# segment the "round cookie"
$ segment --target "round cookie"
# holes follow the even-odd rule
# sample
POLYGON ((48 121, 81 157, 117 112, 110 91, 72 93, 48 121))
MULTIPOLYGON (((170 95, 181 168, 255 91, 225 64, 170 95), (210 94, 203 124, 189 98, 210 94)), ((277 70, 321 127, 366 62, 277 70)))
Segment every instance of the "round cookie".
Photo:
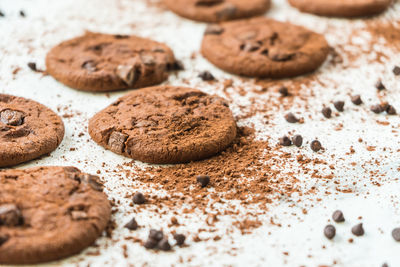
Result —
POLYGON ((51 152, 56 149, 63 139, 64 133, 64 125, 60 117, 52 111, 43 105, 31 100, 4 94, 0 94, 0 167, 12 166, 21 163, 34 159, 51 152))
POLYGON ((211 25, 206 29, 202 44, 201 51, 204 57, 218 67, 228 72, 235 74, 252 77, 269 78, 280 78, 291 77, 308 73, 313 71, 320 67, 327 57, 329 50, 329 45, 323 36, 299 26, 298 26, 261 17, 251 19, 222 23, 218 25, 211 25))
POLYGON ((179 66, 174 57, 172 50, 164 44, 135 36, 113 35, 88 32, 84 35, 61 43, 50 50, 46 58, 46 62, 47 72, 60 82, 75 89, 99 92, 138 88, 159 84, 167 79, 170 71, 176 70, 179 66))
POLYGON ((210 157, 222 151, 230 145, 236 136, 237 130, 236 123, 225 100, 217 96, 212 96, 195 89, 169 86, 159 86, 134 91, 122 97, 117 101, 91 118, 89 124, 89 132, 93 140, 102 146, 116 153, 138 160, 149 163, 164 164, 184 163, 210 157))
POLYGON ((264 14, 270 7, 270 0, 164 0, 164 2, 169 9, 180 16, 193 20, 205 22, 218 22, 246 18, 264 14))
POLYGON ((387 9, 392 2, 392 0, 289 0, 290 4, 298 9, 303 12, 311 13, 324 16, 352 17, 374 15, 380 13, 387 9))
POLYGON ((97 176, 86 174, 73 167, 37 167, 24 170, 6 170, 0 171, 0 264, 32 264, 56 260, 78 253, 92 244, 102 234, 110 219, 111 207, 106 195, 102 191, 102 185, 97 176))

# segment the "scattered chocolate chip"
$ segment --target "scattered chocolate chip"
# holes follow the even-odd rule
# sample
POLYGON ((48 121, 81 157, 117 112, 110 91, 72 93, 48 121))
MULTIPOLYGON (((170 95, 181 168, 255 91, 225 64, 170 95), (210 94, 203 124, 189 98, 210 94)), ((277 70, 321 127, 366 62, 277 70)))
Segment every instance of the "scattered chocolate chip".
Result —
POLYGON ((114 38, 117 39, 126 39, 130 37, 127 35, 116 34, 115 36, 114 34, 114 38))
POLYGON ((332 214, 332 218, 335 222, 339 223, 337 222, 344 222, 345 220, 344 216, 342 212, 343 211, 337 210, 332 214))
POLYGON ((24 115, 22 112, 8 109, 7 109, 0 112, 0 121, 4 124, 11 126, 19 126, 23 124, 24 120, 24 115))
POLYGON ((300 121, 293 113, 289 113, 285 115, 285 118, 287 122, 292 123, 296 123, 300 121))
POLYGON ((391 105, 388 105, 386 109, 387 114, 392 115, 396 115, 397 113, 396 109, 391 105))
POLYGON ((383 112, 382 106, 378 104, 376 105, 374 105, 370 107, 370 110, 375 113, 378 114, 382 112, 383 112))
POLYGON ((221 4, 224 0, 197 0, 195 4, 197 6, 201 6, 210 7, 221 4))
POLYGON ((311 149, 315 152, 317 152, 321 150, 322 149, 322 145, 321 145, 320 141, 317 140, 313 140, 310 145, 311 149))
POLYGON ((361 98, 360 95, 355 95, 351 97, 351 100, 354 105, 361 105, 363 103, 361 98))
POLYGON ((278 89, 280 90, 278 90, 282 97, 286 97, 290 95, 287 87, 283 86, 278 89))
POLYGON ((208 34, 219 35, 223 33, 224 31, 224 30, 221 26, 217 25, 213 24, 215 25, 211 25, 207 26, 206 30, 205 31, 206 36, 208 34))
POLYGON ((108 145, 110 150, 116 153, 121 153, 124 151, 125 147, 125 141, 127 140, 128 136, 128 135, 122 133, 117 131, 113 131, 109 138, 108 145))
POLYGON ((93 72, 97 71, 96 64, 93 60, 88 60, 83 63, 81 67, 85 69, 89 72, 93 72))
POLYGON ((28 62, 30 63, 27 63, 27 66, 33 71, 37 72, 38 71, 37 68, 36 63, 32 62, 28 62))
POLYGON ((400 75, 400 67, 399 66, 395 66, 393 69, 394 76, 395 75, 397 76, 400 75))
POLYGON ((23 224, 24 222, 21 212, 15 204, 2 204, 4 205, 0 205, 0 225, 11 226, 18 226, 23 224))
POLYGON ((351 232, 356 236, 363 236, 365 232, 363 228, 363 224, 361 223, 359 224, 358 224, 352 227, 351 232))
POLYGON ((215 77, 208 71, 204 71, 202 72, 197 76, 199 77, 204 81, 211 81, 215 80, 215 77))
POLYGON ((164 236, 163 232, 159 230, 151 229, 149 233, 149 234, 148 238, 154 240, 158 242, 162 240, 164 237, 164 236))
POLYGON ((25 17, 26 15, 24 11, 22 10, 20 10, 19 13, 21 17, 25 17))
POLYGON ((333 103, 335 108, 340 112, 343 112, 344 111, 344 107, 345 103, 344 101, 336 101, 333 103))
POLYGON ((249 41, 245 43, 240 46, 240 49, 247 52, 252 52, 257 51, 260 47, 261 46, 257 43, 255 42, 251 42, 249 41))
POLYGON ((379 79, 375 85, 376 88, 381 91, 381 90, 385 90, 386 88, 384 84, 383 84, 381 80, 380 81, 379 79))
POLYGON ((144 204, 146 202, 146 198, 145 197, 141 192, 136 192, 133 197, 133 203, 136 204, 144 204))
POLYGON ((135 65, 118 65, 116 70, 115 72, 120 79, 126 84, 129 86, 132 86, 138 80, 140 75, 139 70, 135 65))
POLYGON ((0 234, 0 247, 2 245, 9 240, 9 236, 5 234, 0 234))
POLYGON ((330 239, 330 240, 334 238, 336 234, 336 230, 334 226, 332 225, 327 225, 324 229, 324 234, 326 238, 330 239))
POLYGON ((182 234, 174 234, 173 236, 176 241, 176 245, 181 246, 183 245, 186 239, 186 236, 182 234))
POLYGON ((279 139, 279 144, 282 146, 290 146, 292 145, 292 141, 288 138, 290 137, 284 136, 279 139))
POLYGON ((136 218, 132 218, 124 227, 130 230, 136 230, 138 228, 138 224, 136 220, 134 219, 136 218))
POLYGON ((143 246, 147 249, 153 249, 157 246, 158 242, 158 241, 149 238, 144 244, 143 246))
POLYGON ((277 49, 273 50, 272 49, 268 50, 268 56, 271 60, 276 61, 286 61, 291 59, 295 54, 293 53, 281 51, 277 49))
POLYGON ((303 139, 301 135, 295 135, 294 137, 293 135, 292 141, 295 146, 300 147, 301 147, 303 143, 303 139))
POLYGON ((97 191, 98 191, 102 192, 104 187, 102 182, 101 182, 99 177, 97 176, 84 173, 82 173, 79 177, 81 182, 88 184, 91 188, 97 191))
POLYGON ((164 238, 166 239, 161 240, 158 244, 158 247, 160 250, 167 251, 171 250, 171 246, 168 241, 168 239, 164 238))
POLYGON ((400 242, 400 228, 395 228, 392 232, 392 237, 393 237, 395 241, 400 242))
POLYGON ((210 181, 210 177, 206 175, 198 175, 196 178, 196 180, 199 184, 200 182, 201 187, 203 187, 203 188, 207 186, 208 185, 210 181))
POLYGON ((331 108, 327 107, 325 107, 322 109, 322 113, 325 118, 331 118, 332 112, 331 108))

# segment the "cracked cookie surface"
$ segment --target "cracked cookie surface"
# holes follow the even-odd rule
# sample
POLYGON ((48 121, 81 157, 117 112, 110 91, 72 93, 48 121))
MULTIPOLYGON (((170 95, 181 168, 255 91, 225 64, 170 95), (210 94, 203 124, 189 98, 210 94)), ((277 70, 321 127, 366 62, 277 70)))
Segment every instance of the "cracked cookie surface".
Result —
POLYGON ((102 146, 114 152, 140 161, 159 164, 174 163, 183 163, 203 159, 214 155, 222 151, 231 144, 236 136, 237 126, 232 114, 225 100, 217 96, 212 96, 198 90, 184 87, 158 86, 134 91, 122 97, 114 103, 91 118, 89 124, 89 132, 93 140, 102 146))
POLYGON ((164 44, 154 41, 134 36, 101 34, 97 33, 88 32, 84 35, 61 43, 50 50, 46 58, 46 65, 48 73, 63 84, 76 89, 88 91, 112 91, 124 89, 134 89, 158 84, 164 81, 168 78, 170 72, 177 69, 177 65, 172 50, 164 44))
POLYGON ((110 220, 111 207, 106 195, 102 192, 103 188, 102 184, 97 176, 86 174, 73 167, 36 167, 23 170, 0 170, 0 264, 31 264, 56 260, 78 253, 92 244, 100 236, 110 220))
POLYGON ((218 67, 228 72, 243 76, 267 78, 280 78, 291 77, 308 73, 314 71, 323 64, 329 52, 329 45, 323 36, 299 26, 293 25, 289 23, 280 22, 267 18, 259 17, 256 18, 211 25, 206 29, 203 40, 201 51, 204 57, 218 67))
POLYGON ((4 94, 0 94, 0 167, 4 167, 11 166, 34 159, 51 152, 56 149, 63 139, 64 133, 64 126, 61 118, 47 107, 32 100, 27 99, 4 94))
POLYGON ((382 12, 387 9, 392 2, 392 0, 289 0, 290 4, 295 7, 304 12, 311 13, 318 15, 326 16, 353 17, 373 15, 378 14, 382 12))
POLYGON ((216 22, 232 20, 256 16, 264 14, 270 7, 270 0, 164 0, 164 2, 169 9, 180 16, 197 21, 210 22, 216 22))

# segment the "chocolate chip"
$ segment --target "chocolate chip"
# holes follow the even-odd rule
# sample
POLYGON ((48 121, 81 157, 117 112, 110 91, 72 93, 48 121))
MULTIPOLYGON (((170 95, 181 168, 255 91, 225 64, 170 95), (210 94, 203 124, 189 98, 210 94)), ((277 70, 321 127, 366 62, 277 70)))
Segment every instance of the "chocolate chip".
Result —
POLYGON ((337 210, 332 214, 332 218, 335 222, 339 223, 337 222, 344 222, 345 220, 344 216, 342 212, 343 211, 337 210))
POLYGON ((125 146, 125 141, 127 140, 128 136, 128 135, 122 133, 117 131, 114 131, 110 136, 108 143, 109 149, 114 152, 117 153, 123 153, 125 146))
POLYGON ((351 232, 356 236, 363 236, 365 232, 363 228, 363 224, 361 223, 359 224, 358 224, 352 227, 351 232))
POLYGON ((93 60, 88 60, 83 63, 81 67, 85 69, 89 72, 93 72, 97 71, 96 64, 93 60))
POLYGON ((32 62, 28 62, 30 63, 27 63, 27 66, 33 71, 37 72, 37 68, 36 63, 32 62))
POLYGON ((286 97, 290 95, 287 87, 283 86, 278 89, 280 90, 278 90, 282 97, 286 97))
POLYGON ((334 226, 332 225, 327 225, 324 229, 324 234, 326 238, 330 239, 330 240, 334 238, 336 234, 336 230, 334 226))
POLYGON ((374 105, 370 107, 370 110, 375 113, 378 114, 382 112, 383 112, 382 106, 378 104, 376 105, 374 105))
POLYGON ((147 249, 154 249, 157 245, 158 243, 159 242, 153 239, 148 239, 144 244, 143 246, 147 249))
POLYGON ((7 125, 14 126, 19 126, 23 124, 24 120, 24 115, 22 112, 8 109, 7 109, 0 112, 0 121, 5 124, 7 125))
POLYGON ((0 232, 0 246, 7 242, 9 240, 9 236, 5 234, 1 234, 0 232))
POLYGON ((334 102, 334 106, 339 112, 343 112, 344 111, 344 107, 345 103, 344 101, 336 101, 334 102))
POLYGON ((197 6, 202 6, 209 7, 221 4, 224 0, 197 0, 195 4, 197 6))
POLYGON ((133 197, 133 203, 136 204, 144 204, 146 201, 146 199, 144 195, 140 192, 136 192, 133 197))
POLYGON ((253 42, 247 42, 243 44, 240 47, 240 48, 242 51, 251 52, 257 51, 260 47, 261 46, 257 43, 253 42))
POLYGON ((279 144, 282 146, 290 146, 292 145, 292 141, 288 138, 290 137, 284 136, 279 139, 279 144))
POLYGON ((392 233, 392 237, 393 237, 395 241, 400 242, 400 228, 397 228, 393 229, 392 233))
POLYGON ((118 34, 114 35, 114 38, 117 39, 125 39, 129 38, 129 35, 125 35, 118 34))
POLYGON ((132 218, 124 227, 130 230, 136 230, 138 228, 138 224, 136 220, 134 219, 136 218, 132 218))
POLYGON ((199 184, 200 182, 201 187, 203 187, 203 188, 207 186, 208 185, 210 181, 210 177, 206 175, 198 175, 196 178, 196 180, 199 184))
POLYGON ((393 71, 394 75, 398 76, 399 74, 400 76, 400 67, 396 66, 393 68, 393 71))
POLYGON ((219 35, 223 33, 224 31, 224 30, 221 26, 217 25, 213 24, 215 25, 211 25, 207 26, 206 30, 205 31, 205 35, 210 34, 215 35, 219 35))
POLYGON ((287 122, 292 123, 296 123, 300 121, 293 113, 289 113, 285 115, 285 118, 287 122))
POLYGON ((290 52, 281 51, 278 49, 269 49, 268 54, 268 56, 271 60, 276 61, 286 61, 291 59, 295 54, 290 52))
POLYGON ((295 146, 300 147, 301 147, 303 143, 303 139, 301 135, 295 135, 294 137, 293 135, 292 141, 295 146))
POLYGON ((173 236, 176 241, 176 245, 181 246, 183 245, 186 239, 186 236, 182 234, 174 234, 173 236))
POLYGON ((104 187, 102 182, 101 182, 99 177, 97 176, 84 173, 82 173, 79 177, 81 182, 88 184, 91 188, 97 191, 98 191, 102 192, 104 187))
POLYGON ((197 76, 199 77, 204 81, 211 81, 215 80, 215 77, 208 71, 204 71, 202 72, 197 76))
POLYGON ((388 105, 386 109, 387 114, 392 115, 396 115, 397 113, 396 109, 391 105, 388 105))
POLYGON ((229 4, 221 10, 216 13, 216 16, 221 20, 225 20, 229 19, 233 17, 237 11, 237 9, 233 4, 229 4))
POLYGON ((86 220, 88 219, 88 215, 85 211, 79 210, 74 210, 72 211, 71 212, 71 216, 73 220, 86 220))
POLYGON ((22 10, 20 10, 19 13, 21 17, 25 17, 26 15, 24 11, 22 10))
POLYGON ((158 242, 163 239, 164 236, 162 231, 157 230, 153 229, 151 229, 149 233, 149 234, 148 238, 154 240, 158 242))
POLYGON ((167 71, 175 71, 184 70, 184 66, 182 62, 178 60, 171 64, 169 62, 167 65, 167 71))
POLYGON ((18 226, 23 224, 24 222, 21 212, 15 204, 4 204, 0 206, 0 225, 11 226, 18 226))
POLYGON ((331 118, 332 112, 331 108, 327 107, 326 107, 322 109, 322 113, 325 118, 331 118))
POLYGON ((360 95, 355 95, 351 97, 351 100, 354 105, 361 105, 363 103, 361 98, 360 95))
POLYGON ((317 152, 321 150, 322 149, 322 145, 321 145, 320 141, 317 140, 313 140, 310 145, 311 149, 315 152, 317 152))
POLYGON ((126 84, 129 86, 133 86, 138 79, 139 79, 140 73, 139 68, 134 65, 118 65, 116 72, 117 76, 126 84))
POLYGON ((381 90, 385 90, 386 88, 384 84, 383 84, 381 80, 380 81, 379 79, 375 85, 376 88, 381 91, 381 90))
POLYGON ((161 240, 158 244, 158 247, 160 250, 167 251, 171 250, 171 246, 168 241, 168 239, 164 238, 166 239, 161 240))

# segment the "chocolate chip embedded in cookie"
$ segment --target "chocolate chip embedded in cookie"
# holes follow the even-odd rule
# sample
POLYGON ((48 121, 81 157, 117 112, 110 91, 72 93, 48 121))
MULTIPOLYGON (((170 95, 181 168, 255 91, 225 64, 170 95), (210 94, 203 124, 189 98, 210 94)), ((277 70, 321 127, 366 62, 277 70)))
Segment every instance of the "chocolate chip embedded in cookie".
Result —
POLYGON ((382 12, 390 6, 392 0, 289 0, 290 4, 295 7, 304 12, 325 16, 352 17, 373 15, 378 14, 382 12))
POLYGON ((290 77, 305 74, 313 71, 320 67, 327 57, 329 50, 329 46, 325 39, 322 35, 313 32, 302 27, 261 17, 258 18, 222 23, 218 25, 213 25, 206 29, 202 45, 201 52, 211 63, 224 70, 235 74, 253 77, 270 78, 279 78, 290 77))
POLYGON ((0 170, 0 264, 32 264, 56 260, 78 253, 92 244, 102 233, 110 220, 111 212, 111 207, 106 195, 102 192, 101 183, 98 177, 83 173, 74 167, 37 167, 23 170, 0 170))
POLYGON ((64 126, 61 118, 48 108, 34 101, 20 97, 11 96, 11 95, 0 94, 0 167, 11 166, 34 159, 51 152, 56 149, 63 139, 64 133, 64 126))
POLYGON ((179 15, 186 18, 198 21, 209 22, 216 22, 232 20, 256 16, 264 14, 270 7, 270 0, 164 0, 164 2, 169 9, 179 15))
POLYGON ((90 91, 110 91, 124 89, 139 88, 159 84, 167 79, 170 71, 176 70, 177 64, 171 49, 164 44, 147 39, 134 36, 112 35, 88 32, 84 35, 61 43, 52 49, 48 54, 46 58, 47 71, 56 79, 68 86, 76 89, 90 91))
POLYGON ((144 162, 161 164, 166 163, 182 163, 207 158, 220 152, 230 145, 236 136, 236 124, 228 105, 222 98, 209 95, 198 90, 183 87, 159 86, 134 91, 122 97, 116 102, 94 116, 89 123, 89 132, 93 140, 102 146, 116 153, 144 162))

